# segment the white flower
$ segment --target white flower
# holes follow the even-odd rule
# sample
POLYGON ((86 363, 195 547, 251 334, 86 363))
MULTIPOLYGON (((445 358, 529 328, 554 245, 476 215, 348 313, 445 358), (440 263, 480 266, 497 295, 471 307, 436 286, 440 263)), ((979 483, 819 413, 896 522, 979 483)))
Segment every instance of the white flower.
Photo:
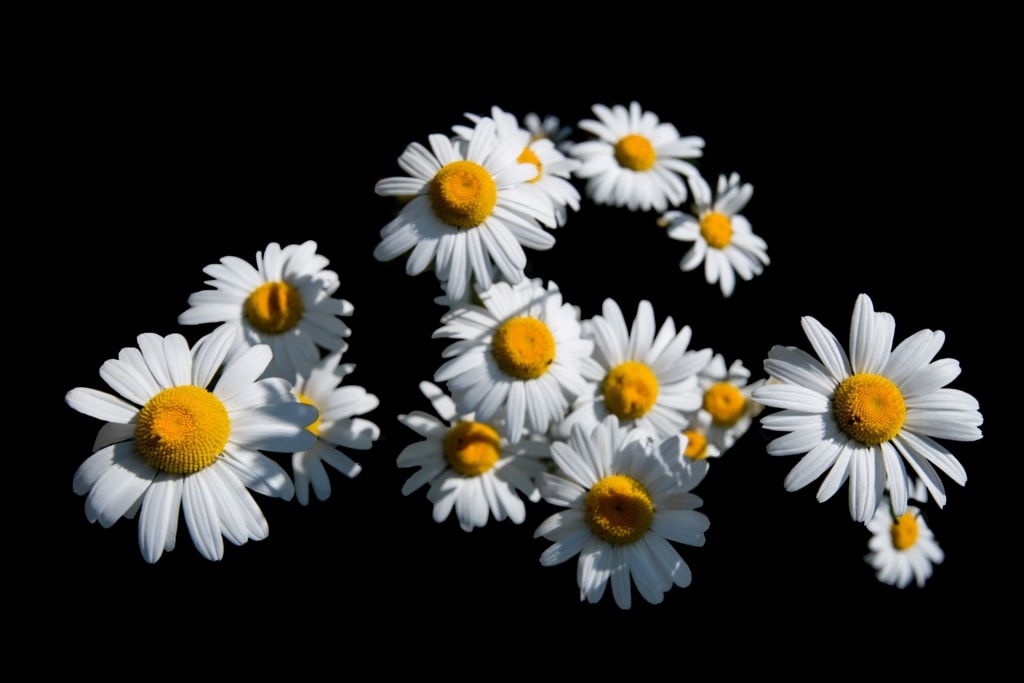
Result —
POLYGON ((878 581, 903 589, 913 580, 922 589, 933 572, 933 565, 943 563, 944 554, 919 509, 914 506, 908 506, 905 512, 894 519, 888 498, 883 496, 873 518, 867 522, 867 529, 873 534, 868 543, 870 552, 864 558, 875 570, 878 581))
POLYGON ((761 411, 763 407, 751 398, 753 391, 764 383, 764 379, 750 383, 750 372, 738 358, 727 368, 722 354, 715 354, 709 363, 698 374, 698 386, 702 394, 702 405, 690 421, 690 425, 699 424, 700 430, 708 440, 714 444, 719 455, 733 446, 737 440, 747 432, 753 420, 761 411))
POLYGON ((552 115, 542 117, 534 112, 529 112, 524 117, 523 122, 524 126, 530 133, 533 139, 546 138, 551 140, 560 151, 567 152, 569 147, 574 143, 569 139, 573 132, 573 127, 566 125, 562 125, 559 117, 552 115))
POLYGON ((225 364, 225 358, 238 329, 222 326, 202 338, 191 350, 183 336, 174 334, 164 337, 149 333, 138 335, 138 348, 129 347, 101 366, 100 376, 119 396, 87 388, 74 388, 65 397, 71 408, 106 422, 99 431, 91 454, 76 471, 72 490, 85 497, 86 518, 108 528, 121 517, 132 518, 141 510, 138 526, 139 547, 145 560, 152 563, 174 548, 180 510, 195 546, 206 560, 221 560, 224 550, 223 537, 236 545, 267 537, 268 523, 247 488, 267 496, 290 500, 294 493, 293 483, 283 468, 260 450, 289 453, 310 448, 316 439, 305 427, 317 418, 316 408, 297 402, 287 380, 277 377, 258 379, 272 358, 267 345, 255 345, 225 364))
POLYGON ((796 347, 773 346, 763 366, 770 379, 752 394, 754 400, 781 411, 760 418, 765 429, 790 432, 768 443, 769 455, 805 454, 785 479, 785 488, 796 491, 827 472, 816 495, 820 502, 829 499, 849 479, 849 505, 853 520, 866 521, 873 515, 884 490, 889 490, 894 514, 900 516, 907 510, 908 478, 905 463, 924 483, 941 508, 947 499, 937 468, 963 486, 967 477, 962 464, 935 438, 970 442, 981 438, 982 419, 977 400, 965 392, 944 387, 960 374, 960 364, 953 359, 932 360, 946 339, 942 331, 921 330, 892 348, 896 322, 889 313, 875 312, 871 299, 862 293, 856 300, 851 324, 849 357, 833 334, 812 317, 802 317, 802 326, 819 359, 796 347))
POLYGON ((579 555, 577 577, 581 600, 598 603, 610 581, 615 602, 623 610, 631 607, 631 578, 642 598, 656 605, 673 585, 685 587, 691 583, 691 570, 670 541, 695 546, 703 546, 710 521, 697 509, 703 501, 690 491, 703 479, 708 469, 706 460, 690 461, 683 456, 683 437, 678 434, 656 443, 644 429, 622 427, 613 414, 588 433, 578 424, 573 430, 568 444, 557 440, 550 445, 559 473, 542 473, 536 478, 545 502, 566 508, 542 522, 533 534, 555 542, 541 554, 541 565, 552 566, 579 555))

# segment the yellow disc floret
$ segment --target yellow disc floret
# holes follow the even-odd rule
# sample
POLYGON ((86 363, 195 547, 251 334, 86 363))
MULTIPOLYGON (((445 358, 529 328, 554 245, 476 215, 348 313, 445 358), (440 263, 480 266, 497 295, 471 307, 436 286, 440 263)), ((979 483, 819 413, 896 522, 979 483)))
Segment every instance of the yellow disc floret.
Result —
POLYGON ((746 402, 740 390, 733 384, 726 382, 718 382, 709 387, 704 393, 703 402, 703 407, 711 416, 715 425, 721 427, 731 427, 742 417, 746 402))
POLYGON ((912 512, 908 511, 895 520, 890 529, 891 537, 894 548, 898 550, 906 550, 914 546, 917 542, 919 531, 919 527, 916 518, 912 512))
POLYGON ((523 380, 538 378, 546 372, 555 358, 555 343, 553 335, 545 323, 533 317, 524 316, 509 319, 502 324, 495 333, 492 344, 492 353, 500 369, 508 375, 523 380))
POLYGON ((586 495, 584 503, 584 517, 591 531, 604 542, 615 544, 630 544, 642 538, 650 528, 653 520, 654 506, 646 489, 641 483, 628 476, 615 474, 605 477, 592 486, 586 495))
POLYGON ((540 180, 542 176, 542 163, 533 150, 528 147, 527 146, 519 156, 517 160, 520 163, 526 163, 535 165, 537 168, 537 174, 527 182, 534 183, 540 180))
POLYGON ((263 283, 247 297, 244 306, 245 316, 251 325, 261 332, 268 334, 279 334, 289 331, 297 325, 304 312, 303 300, 299 291, 292 285, 283 281, 263 283))
POLYGON ((467 421, 459 423, 450 429, 445 437, 444 452, 448 464, 456 471, 465 476, 478 476, 492 469, 500 458, 501 448, 500 436, 497 431, 487 424, 478 422, 467 421))
POLYGON ((700 219, 700 228, 701 234, 710 247, 717 249, 723 249, 730 244, 732 235, 732 229, 730 217, 719 212, 710 211, 703 214, 700 219))
MULTIPOLYGON (((312 433, 315 436, 319 437, 319 430, 321 422, 322 413, 318 413, 318 415, 314 422, 306 426, 306 429, 312 433)), ((314 401, 304 394, 297 393, 297 397, 299 402, 316 407, 319 412, 319 408, 314 401)))
POLYGON ((466 160, 453 161, 441 168, 429 183, 428 196, 435 215, 449 225, 463 229, 473 228, 482 223, 492 212, 497 202, 497 187, 489 172, 477 163, 466 160))
POLYGON ((612 369, 603 380, 602 391, 608 410, 621 419, 637 419, 647 413, 655 404, 659 390, 658 380, 648 366, 641 362, 627 361, 612 369))
POLYGON ((885 377, 868 373, 858 373, 852 375, 839 384, 833 397, 833 415, 840 429, 849 436, 867 445, 876 445, 890 440, 900 432, 906 417, 906 406, 903 396, 894 383, 885 377))
POLYGON ((135 429, 135 440, 140 452, 147 462, 158 470, 178 474, 194 473, 212 464, 223 451, 230 434, 230 420, 223 402, 206 389, 191 384, 166 389, 152 397, 138 413, 135 429))
POLYGON ((650 169, 655 163, 657 157, 654 148, 646 137, 635 134, 630 134, 619 140, 614 147, 614 155, 620 166, 635 171, 645 171, 650 169))
POLYGON ((702 433, 695 430, 685 430, 683 433, 687 440, 686 446, 684 450, 684 455, 693 460, 697 460, 706 459, 708 455, 708 442, 706 436, 702 433))

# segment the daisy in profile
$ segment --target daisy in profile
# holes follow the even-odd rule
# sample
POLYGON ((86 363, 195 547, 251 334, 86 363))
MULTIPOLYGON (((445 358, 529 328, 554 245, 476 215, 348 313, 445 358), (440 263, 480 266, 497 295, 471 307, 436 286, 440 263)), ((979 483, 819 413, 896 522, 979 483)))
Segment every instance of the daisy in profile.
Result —
POLYGON ((685 439, 685 446, 683 454, 689 461, 706 460, 709 458, 716 458, 722 456, 722 451, 712 442, 708 439, 706 427, 699 423, 695 423, 683 430, 682 434, 685 439))
POLYGON ((443 351, 442 356, 449 359, 435 372, 434 381, 446 383, 461 413, 475 413, 478 420, 489 421, 500 409, 505 411, 505 437, 512 443, 518 442, 526 430, 541 433, 563 418, 572 401, 587 389, 582 367, 593 351, 594 341, 583 337, 578 308, 564 302, 558 286, 550 280, 546 288, 540 279, 526 279, 515 285, 500 281, 479 293, 481 305, 466 304, 442 316, 442 325, 432 336, 458 339, 443 351))
POLYGON ((432 405, 438 417, 419 411, 397 416, 400 422, 424 438, 405 447, 396 458, 399 468, 418 467, 401 488, 404 496, 428 484, 427 498, 433 505, 433 519, 438 523, 444 522, 454 510, 460 526, 466 532, 484 526, 492 516, 497 522, 508 518, 517 525, 525 520, 526 511, 522 496, 535 503, 541 499, 534 479, 550 463, 550 443, 539 434, 511 445, 502 435, 505 429, 500 415, 489 421, 480 421, 472 414, 460 414, 453 400, 437 386, 429 382, 420 382, 420 389, 432 405))
POLYGON ((700 409, 703 394, 698 384, 698 373, 711 361, 712 349, 688 350, 692 334, 688 325, 677 332, 672 318, 667 318, 657 332, 652 304, 646 300, 640 301, 632 326, 628 329, 619 305, 610 297, 603 302, 602 314, 589 319, 587 328, 595 343, 591 361, 583 366, 584 377, 589 381, 588 389, 575 401, 568 414, 558 427, 558 435, 567 437, 576 423, 582 425, 586 433, 612 413, 626 427, 638 426, 645 429, 658 439, 678 434, 689 425, 688 415, 700 409))
POLYGON ((962 486, 967 478, 963 466, 937 439, 973 441, 981 438, 982 417, 977 400, 965 392, 945 386, 961 373, 958 361, 946 358, 932 361, 946 339, 942 331, 921 330, 892 348, 896 322, 889 313, 875 311, 871 299, 863 293, 856 300, 851 323, 849 356, 830 331, 810 316, 802 317, 802 326, 818 358, 796 347, 772 346, 764 365, 770 379, 752 393, 753 400, 780 411, 761 417, 761 425, 768 430, 789 432, 766 445, 769 455, 805 454, 784 480, 787 491, 800 489, 825 474, 817 493, 819 502, 829 499, 849 480, 849 509, 854 520, 865 522, 874 515, 880 499, 887 489, 896 518, 906 513, 910 482, 907 467, 923 482, 941 509, 947 500, 939 470, 962 486))
POLYGON ((573 132, 573 127, 566 125, 562 125, 559 117, 552 115, 542 117, 535 112, 528 112, 523 119, 523 125, 529 132, 534 140, 544 138, 550 139, 561 152, 565 153, 572 144, 570 137, 573 132))
POLYGON ((583 164, 575 172, 575 176, 586 180, 586 193, 595 203, 624 207, 633 210, 649 210, 664 211, 685 201, 688 195, 684 178, 698 172, 689 160, 701 158, 705 141, 699 136, 681 137, 675 126, 661 121, 654 113, 642 110, 635 100, 628 107, 616 105, 611 108, 601 104, 593 105, 592 110, 598 119, 584 119, 577 124, 579 128, 593 135, 595 139, 574 143, 568 150, 569 155, 580 160, 583 164))
POLYGON ((700 425, 704 437, 715 445, 720 454, 731 448, 740 437, 747 432, 754 419, 764 407, 751 398, 752 392, 765 381, 750 382, 751 372, 737 359, 727 368, 722 354, 715 354, 709 363, 698 374, 698 386, 702 394, 702 405, 690 421, 691 425, 700 425))
POLYGON ((704 513, 695 510, 704 502, 691 491, 703 479, 708 469, 706 460, 691 461, 685 458, 680 434, 656 442, 645 430, 623 427, 613 414, 589 432, 576 425, 568 442, 555 441, 550 445, 557 473, 542 473, 536 478, 544 501, 566 509, 554 514, 541 523, 533 535, 554 541, 539 558, 543 566, 554 566, 578 555, 577 579, 581 600, 598 603, 610 582, 615 603, 622 609, 631 608, 631 583, 648 603, 659 604, 671 586, 687 587, 691 582, 691 570, 671 542, 701 547, 710 522, 704 513))
POLYGON ((723 295, 729 298, 735 289, 736 276, 747 282, 760 273, 770 262, 765 241, 753 232, 750 221, 740 213, 745 207, 753 193, 753 186, 749 183, 741 183, 739 175, 734 173, 728 177, 719 175, 717 193, 713 196, 709 185, 698 173, 687 178, 693 195, 692 211, 688 214, 677 210, 668 211, 659 218, 658 224, 666 228, 668 238, 693 244, 680 262, 680 268, 685 272, 691 271, 703 264, 707 284, 718 284, 723 295))
POLYGON ((909 505, 903 514, 894 517, 887 497, 883 496, 873 518, 867 522, 867 529, 873 534, 868 543, 869 551, 864 560, 876 570, 876 577, 879 581, 903 589, 913 581, 922 589, 933 572, 933 566, 943 562, 944 554, 919 509, 909 505))
POLYGON ((292 381, 297 373, 305 372, 321 358, 321 351, 331 352, 346 349, 345 339, 352 332, 340 317, 352 315, 353 307, 347 300, 332 297, 340 285, 337 273, 326 269, 329 260, 317 253, 315 241, 281 247, 277 242, 269 244, 265 252, 257 252, 255 266, 237 257, 228 256, 202 270, 214 279, 205 282, 215 289, 194 292, 188 299, 189 308, 177 318, 180 325, 218 323, 238 329, 230 358, 257 344, 270 345, 273 355, 265 376, 282 377, 292 381))
POLYGON ((360 473, 362 467, 340 449, 369 450, 380 435, 379 427, 373 422, 361 417, 379 406, 379 399, 362 387, 353 385, 341 386, 342 381, 355 369, 354 364, 340 364, 342 350, 327 355, 306 374, 298 376, 294 388, 298 400, 316 407, 320 413, 318 419, 307 427, 317 438, 316 444, 309 450, 295 452, 292 456, 292 468, 295 486, 296 498, 301 505, 308 505, 310 487, 319 500, 326 500, 331 494, 331 485, 325 464, 352 479, 360 473))
POLYGON ((306 427, 318 417, 316 408, 296 401, 289 382, 279 377, 259 379, 272 357, 267 345, 254 345, 231 361, 224 362, 238 328, 223 325, 199 340, 191 350, 184 337, 176 333, 165 337, 149 333, 138 336, 138 348, 128 347, 100 367, 100 376, 118 395, 79 386, 65 395, 69 407, 105 422, 94 441, 94 453, 81 464, 73 478, 73 491, 85 497, 86 518, 107 528, 122 517, 132 519, 139 513, 138 542, 145 561, 153 563, 174 547, 181 512, 199 554, 210 561, 222 559, 225 538, 235 545, 266 538, 270 527, 248 490, 290 501, 294 493, 293 481, 278 463, 260 451, 288 453, 312 448, 315 438, 306 427))
POLYGON ((416 276, 431 267, 451 299, 462 299, 475 280, 485 290, 492 283, 492 268, 496 268, 510 282, 517 283, 523 279, 526 262, 524 247, 537 250, 551 249, 555 238, 541 225, 550 222, 552 214, 550 200, 525 187, 539 173, 536 165, 518 162, 523 150, 522 142, 513 138, 495 146, 495 123, 488 118, 475 127, 467 140, 436 134, 429 136, 430 150, 416 142, 409 144, 397 162, 410 176, 385 178, 377 182, 374 190, 381 196, 412 197, 381 231, 381 239, 373 253, 377 261, 389 261, 409 252, 405 271, 416 276))

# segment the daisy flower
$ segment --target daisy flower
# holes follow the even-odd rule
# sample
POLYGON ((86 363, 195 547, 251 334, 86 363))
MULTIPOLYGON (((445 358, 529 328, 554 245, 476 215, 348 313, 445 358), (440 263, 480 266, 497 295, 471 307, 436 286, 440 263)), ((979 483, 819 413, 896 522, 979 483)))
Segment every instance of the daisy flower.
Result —
POLYGON ((945 340, 944 332, 923 329, 892 348, 896 322, 889 313, 875 312, 871 298, 862 293, 856 300, 851 324, 849 356, 830 331, 810 316, 802 317, 802 327, 819 359, 796 347, 773 346, 764 365, 770 379, 752 393, 753 400, 780 411, 760 418, 765 429, 789 432, 767 444, 769 455, 805 454, 784 480, 787 491, 796 491, 827 472, 816 495, 820 502, 830 498, 849 480, 849 508, 854 521, 866 521, 874 515, 878 501, 887 488, 895 516, 906 513, 909 487, 907 464, 942 508, 946 499, 943 484, 936 468, 963 486, 967 477, 962 464, 935 438, 970 442, 981 438, 982 419, 977 400, 964 391, 944 387, 960 374, 960 364, 953 359, 932 360, 945 340))
POLYGON ((573 132, 573 127, 566 125, 562 125, 559 117, 552 115, 541 116, 535 112, 528 112, 523 119, 523 125, 529 132, 534 140, 542 138, 550 139, 560 151, 565 152, 574 143, 569 139, 573 132))
POLYGON ((378 398, 359 386, 340 386, 342 382, 355 368, 354 364, 340 364, 342 351, 338 350, 326 356, 306 374, 297 377, 294 390, 298 400, 316 407, 320 417, 306 428, 317 437, 316 445, 310 450, 295 452, 292 456, 292 467, 297 501, 304 506, 308 504, 310 487, 319 500, 324 501, 331 495, 331 485, 325 465, 329 465, 349 478, 357 477, 362 467, 338 448, 369 450, 380 435, 379 427, 369 420, 358 417, 375 409, 379 404, 378 398))
POLYGON ((698 422, 683 430, 682 434, 686 440, 683 455, 691 461, 702 460, 719 457, 723 454, 720 448, 708 439, 706 426, 698 422))
POLYGON ((751 372, 737 359, 727 368, 722 354, 715 354, 707 365, 698 374, 698 386, 702 394, 702 405, 690 420, 691 424, 699 424, 704 437, 715 445, 720 454, 732 447, 739 438, 747 432, 754 419, 764 407, 751 398, 752 392, 765 381, 750 382, 751 372))
POLYGON ((132 518, 139 512, 138 541, 144 559, 152 564, 174 548, 180 508, 193 542, 204 559, 221 560, 224 550, 223 537, 236 545, 267 537, 269 525, 248 490, 290 501, 294 493, 293 481, 279 464, 260 451, 289 452, 311 449, 316 439, 306 427, 317 418, 317 410, 296 400, 289 382, 279 377, 259 379, 272 357, 267 345, 254 345, 231 361, 224 362, 238 329, 222 326, 200 339, 192 349, 179 333, 164 337, 149 333, 138 335, 138 348, 128 347, 101 366, 100 376, 118 395, 79 386, 65 394, 69 407, 105 422, 94 443, 94 453, 81 464, 72 480, 74 493, 85 496, 86 519, 108 528, 121 517, 132 518))
POLYGON ((412 197, 381 231, 381 240, 372 253, 378 261, 390 261, 407 252, 406 273, 416 275, 432 267, 448 295, 455 299, 461 299, 474 279, 483 289, 490 286, 494 266, 512 283, 523 280, 526 261, 524 247, 539 250, 551 249, 555 240, 541 225, 551 220, 552 211, 550 201, 525 186, 539 172, 536 166, 517 161, 524 148, 517 139, 495 145, 495 123, 488 119, 474 128, 467 141, 438 134, 429 136, 430 150, 416 142, 409 144, 397 162, 411 176, 386 178, 376 182, 375 191, 382 196, 412 197))
POLYGON ((867 526, 872 535, 868 544, 870 552, 864 558, 876 571, 876 578, 883 583, 905 589, 913 579, 921 589, 933 572, 933 565, 943 563, 944 554, 918 508, 909 505, 904 513, 894 518, 888 498, 884 497, 867 526))
POLYGON ((556 565, 578 555, 577 578, 581 601, 599 602, 609 581, 616 604, 623 610, 631 607, 631 580, 644 600, 657 605, 672 586, 688 587, 693 576, 688 566, 671 542, 703 547, 709 520, 698 508, 703 501, 691 491, 707 474, 707 461, 688 461, 683 455, 682 437, 678 434, 656 443, 645 430, 623 427, 613 414, 588 433, 579 424, 573 428, 569 442, 555 441, 550 445, 558 473, 541 473, 536 479, 544 501, 566 509, 545 519, 533 534, 555 542, 539 557, 543 566, 556 565))
POLYGON ((195 292, 187 299, 190 307, 177 318, 180 325, 219 323, 239 329, 230 358, 257 344, 267 344, 272 350, 273 356, 265 375, 283 377, 290 381, 299 373, 305 372, 321 358, 321 350, 332 352, 346 349, 345 339, 352 331, 338 316, 350 316, 354 309, 347 300, 332 297, 340 285, 337 273, 325 269, 329 260, 316 252, 316 241, 282 247, 276 242, 268 245, 265 253, 257 252, 255 266, 237 257, 228 256, 202 270, 214 279, 205 282, 215 289, 195 292))
POLYGON ((420 382, 420 388, 440 419, 420 410, 397 416, 400 422, 424 438, 405 447, 396 458, 399 468, 419 467, 402 486, 402 494, 407 495, 429 484, 427 498, 433 505, 433 520, 443 523, 454 509, 461 528, 468 532, 485 525, 491 516, 498 522, 507 518, 517 525, 525 520, 525 506, 520 493, 533 503, 539 501, 540 494, 534 482, 536 475, 547 467, 550 455, 550 443, 540 435, 522 439, 516 444, 510 444, 502 435, 505 429, 500 415, 489 421, 478 421, 472 413, 462 414, 456 408, 454 401, 437 386, 429 382, 420 382))
POLYGON ((674 210, 668 211, 659 219, 658 224, 665 227, 669 238, 693 244, 680 262, 681 271, 687 272, 695 269, 703 263, 707 284, 718 283, 723 295, 729 298, 735 289, 736 275, 745 282, 760 274, 770 262, 765 241, 753 233, 751 223, 741 213, 752 195, 754 187, 749 183, 741 183, 739 175, 734 173, 728 177, 720 174, 716 194, 713 198, 710 186, 698 173, 687 178, 693 195, 692 214, 674 210))
POLYGON ((671 206, 677 206, 687 199, 687 187, 682 178, 695 174, 697 169, 686 159, 701 158, 705 141, 699 136, 681 137, 673 124, 660 121, 655 113, 644 111, 635 100, 628 108, 618 104, 610 108, 601 104, 593 105, 592 110, 598 119, 583 119, 577 127, 594 135, 596 139, 576 143, 569 148, 568 154, 583 163, 574 175, 586 180, 586 192, 595 203, 626 207, 631 210, 651 210, 664 211, 671 206))
POLYGON ((618 304, 610 297, 603 302, 602 315, 593 316, 586 328, 596 344, 590 362, 581 367, 589 389, 577 399, 558 428, 559 436, 567 437, 575 423, 580 423, 587 432, 611 414, 616 415, 625 427, 642 427, 658 438, 665 438, 680 432, 689 425, 688 415, 699 409, 703 400, 696 376, 712 358, 712 349, 688 350, 692 334, 688 325, 677 332, 672 317, 666 319, 656 334, 653 306, 646 300, 640 301, 632 327, 628 328, 618 304))
POLYGON ((434 338, 444 337, 458 339, 443 351, 442 356, 449 359, 435 372, 434 381, 446 383, 461 413, 473 412, 479 420, 488 421, 501 409, 505 410, 505 439, 517 443, 527 427, 532 432, 546 432, 552 424, 562 419, 573 400, 588 388, 582 368, 594 349, 594 342, 583 337, 578 308, 564 302, 558 286, 550 280, 546 288, 540 279, 526 279, 517 284, 499 282, 479 293, 481 305, 466 304, 442 316, 442 326, 433 333, 434 338))

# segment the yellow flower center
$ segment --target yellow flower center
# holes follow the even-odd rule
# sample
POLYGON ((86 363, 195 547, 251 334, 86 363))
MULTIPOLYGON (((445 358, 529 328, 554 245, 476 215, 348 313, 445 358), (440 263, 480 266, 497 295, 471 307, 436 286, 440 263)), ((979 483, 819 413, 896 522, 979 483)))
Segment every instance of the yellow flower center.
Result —
POLYGON ((492 212, 497 202, 497 188, 493 179, 486 169, 476 163, 466 160, 460 160, 448 164, 439 170, 429 184, 428 195, 434 212, 443 221, 449 225, 463 229, 473 228, 482 223, 492 212))
POLYGON ((527 182, 534 183, 540 180, 542 175, 542 163, 535 153, 528 147, 526 147, 517 159, 519 163, 525 163, 534 164, 537 168, 537 174, 527 182))
POLYGON ((721 427, 731 427, 740 419, 743 414, 746 402, 740 390, 732 384, 727 382, 719 382, 714 384, 706 390, 703 399, 703 407, 711 416, 715 425, 721 427))
POLYGON ((648 139, 640 135, 632 134, 624 137, 617 142, 614 147, 614 155, 620 166, 636 171, 645 171, 651 168, 656 160, 656 153, 648 139))
MULTIPOLYGON (((314 421, 305 428, 315 436, 319 437, 319 429, 321 422, 322 413, 318 413, 318 417, 314 421)), ((296 393, 299 402, 316 407, 319 411, 319 408, 314 401, 304 394, 296 393)))
POLYGON ((500 436, 490 425, 477 422, 460 422, 449 430, 445 438, 444 453, 448 464, 456 471, 465 476, 478 476, 490 470, 500 458, 501 449, 500 436))
POLYGON ((546 324, 535 318, 524 316, 509 319, 502 324, 495 333, 492 344, 492 353, 498 365, 506 374, 519 379, 535 379, 543 375, 552 363, 555 356, 555 340, 546 324))
POLYGON ((707 448, 708 442, 705 435, 695 430, 684 430, 683 434, 687 439, 687 443, 684 451, 684 455, 693 460, 707 459, 707 448))
POLYGON ((729 245, 731 241, 732 232, 731 221, 728 215, 717 212, 707 212, 700 218, 700 226, 701 234, 711 248, 723 249, 729 245))
POLYGON ((300 292, 293 286, 285 281, 264 283, 251 293, 244 303, 244 311, 247 319, 252 326, 263 333, 276 334, 287 332, 296 326, 303 315, 304 307, 300 292))
POLYGON ((603 380, 602 391, 608 409, 621 419, 636 419, 647 413, 655 404, 659 390, 658 382, 653 372, 643 363, 635 361, 627 361, 612 369, 603 380))
POLYGON ((610 544, 629 544, 641 539, 651 526, 654 512, 654 506, 645 487, 633 478, 623 475, 610 475, 600 480, 588 491, 584 503, 584 517, 591 531, 600 539, 610 544))
POLYGON ((865 444, 876 445, 892 439, 901 429, 907 416, 904 399, 898 388, 887 378, 875 374, 859 373, 850 376, 838 386, 833 397, 833 415, 839 427, 849 436, 865 444))
POLYGON ((210 391, 194 385, 183 385, 165 389, 150 399, 138 413, 135 429, 135 439, 140 452, 147 462, 158 470, 179 474, 194 473, 212 464, 223 451, 230 434, 230 420, 224 404, 210 391))
POLYGON ((919 532, 919 527, 915 517, 909 510, 894 521, 890 530, 893 546, 898 550, 907 550, 916 544, 919 532))

